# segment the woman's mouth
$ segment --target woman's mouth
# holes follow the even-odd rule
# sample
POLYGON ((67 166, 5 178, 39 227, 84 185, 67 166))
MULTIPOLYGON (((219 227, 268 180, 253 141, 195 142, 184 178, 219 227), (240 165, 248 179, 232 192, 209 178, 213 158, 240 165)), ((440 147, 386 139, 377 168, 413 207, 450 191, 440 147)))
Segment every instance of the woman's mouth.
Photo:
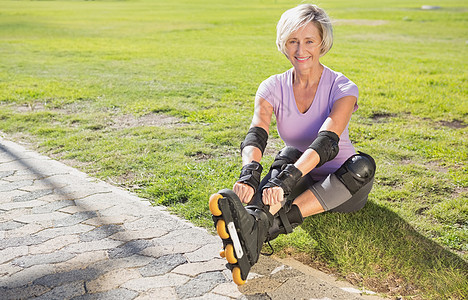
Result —
POLYGON ((311 57, 309 56, 307 57, 296 57, 296 58, 298 61, 303 62, 309 59, 311 57))

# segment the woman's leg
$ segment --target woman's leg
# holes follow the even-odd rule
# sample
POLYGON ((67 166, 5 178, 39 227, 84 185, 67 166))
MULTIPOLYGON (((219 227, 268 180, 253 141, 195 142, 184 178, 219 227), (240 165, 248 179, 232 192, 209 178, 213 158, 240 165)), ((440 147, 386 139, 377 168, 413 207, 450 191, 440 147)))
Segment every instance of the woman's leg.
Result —
POLYGON ((300 194, 293 200, 292 205, 285 208, 275 206, 270 208, 270 212, 275 216, 272 226, 269 231, 269 240, 276 238, 279 234, 292 233, 292 229, 302 223, 304 217, 321 213, 325 211, 344 212, 353 212, 362 208, 367 201, 367 198, 372 188, 375 170, 375 162, 369 155, 362 153, 351 156, 334 174, 331 174, 323 180, 310 184, 305 190, 304 187, 307 186, 305 179, 303 186, 298 186, 296 190, 300 194))
POLYGON ((376 166, 373 158, 361 152, 352 156, 333 174, 331 174, 324 179, 312 185, 310 189, 314 196, 311 201, 315 199, 318 201, 325 211, 344 212, 353 212, 362 208, 367 201, 367 197, 372 188, 376 166))
POLYGON ((309 190, 307 190, 294 200, 293 205, 297 205, 303 217, 304 218, 313 215, 321 213, 325 211, 324 209, 313 193, 309 190))

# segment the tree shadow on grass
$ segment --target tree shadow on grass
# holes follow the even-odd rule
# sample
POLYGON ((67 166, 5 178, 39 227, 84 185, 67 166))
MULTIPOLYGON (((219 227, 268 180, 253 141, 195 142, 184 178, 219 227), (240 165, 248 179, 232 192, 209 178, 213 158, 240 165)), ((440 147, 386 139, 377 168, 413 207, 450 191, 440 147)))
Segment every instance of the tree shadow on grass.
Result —
POLYGON ((330 267, 336 268, 352 283, 361 284, 376 291, 392 295, 408 296, 415 295, 424 299, 466 299, 468 295, 468 263, 460 257, 420 234, 396 213, 376 203, 369 202, 361 211, 349 214, 335 213, 326 213, 307 218, 301 227, 318 243, 316 249, 321 257, 329 263, 330 267))

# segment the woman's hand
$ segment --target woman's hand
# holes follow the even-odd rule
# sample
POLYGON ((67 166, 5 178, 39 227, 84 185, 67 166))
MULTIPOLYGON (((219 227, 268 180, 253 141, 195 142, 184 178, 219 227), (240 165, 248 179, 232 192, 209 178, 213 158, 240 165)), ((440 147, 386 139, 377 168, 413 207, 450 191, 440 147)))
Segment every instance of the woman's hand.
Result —
POLYGON ((238 182, 237 181, 234 185, 233 189, 234 193, 238 196, 242 203, 249 203, 254 195, 254 189, 250 186, 246 184, 238 182))
POLYGON ((281 187, 277 186, 275 187, 267 188, 263 190, 263 195, 262 199, 264 204, 272 206, 281 202, 284 200, 284 191, 281 187))

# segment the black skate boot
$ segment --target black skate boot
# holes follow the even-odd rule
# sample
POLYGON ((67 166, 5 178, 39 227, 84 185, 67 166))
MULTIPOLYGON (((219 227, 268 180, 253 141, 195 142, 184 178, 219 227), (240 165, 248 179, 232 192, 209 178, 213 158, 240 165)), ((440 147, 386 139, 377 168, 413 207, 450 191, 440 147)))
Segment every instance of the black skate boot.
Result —
POLYGON ((294 228, 302 224, 303 222, 303 217, 300 211, 298 206, 292 205, 286 213, 286 206, 282 207, 274 216, 274 219, 272 225, 269 229, 267 237, 266 242, 269 242, 275 239, 281 234, 288 234, 292 232, 294 228))
POLYGON ((220 252, 221 257, 225 257, 228 262, 228 267, 232 272, 234 282, 238 285, 244 284, 251 268, 258 260, 262 246, 267 236, 268 230, 273 221, 273 217, 268 211, 267 207, 260 207, 251 205, 244 207, 236 194, 232 191, 228 189, 224 189, 210 197, 209 206, 218 234, 223 240, 224 251, 220 252))

